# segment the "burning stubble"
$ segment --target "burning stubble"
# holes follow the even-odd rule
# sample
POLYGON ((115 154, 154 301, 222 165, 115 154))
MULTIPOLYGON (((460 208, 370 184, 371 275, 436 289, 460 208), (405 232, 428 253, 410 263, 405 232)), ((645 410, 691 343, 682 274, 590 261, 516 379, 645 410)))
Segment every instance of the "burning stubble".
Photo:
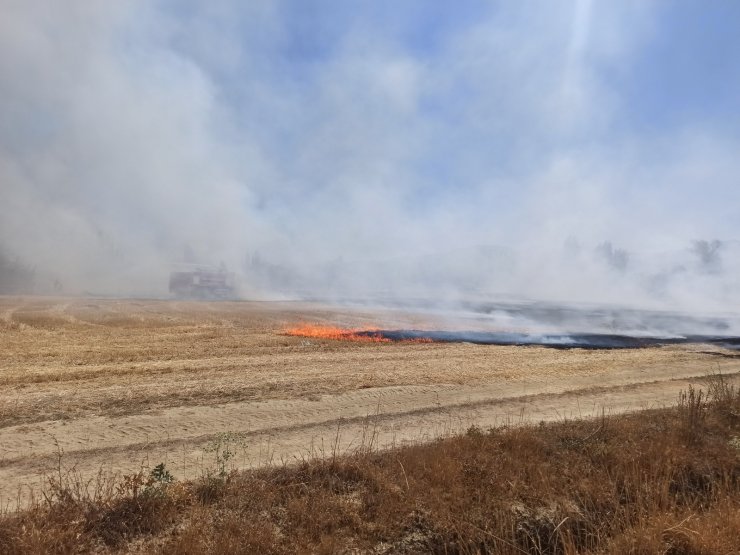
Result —
POLYGON ((378 327, 348 328, 317 324, 302 324, 284 329, 284 335, 324 340, 381 343, 469 343, 481 345, 516 346, 535 346, 559 349, 629 349, 687 344, 707 344, 732 349, 740 349, 740 338, 733 336, 690 335, 686 336, 641 336, 610 334, 585 333, 547 334, 523 333, 500 331, 456 331, 405 329, 382 329, 378 327))

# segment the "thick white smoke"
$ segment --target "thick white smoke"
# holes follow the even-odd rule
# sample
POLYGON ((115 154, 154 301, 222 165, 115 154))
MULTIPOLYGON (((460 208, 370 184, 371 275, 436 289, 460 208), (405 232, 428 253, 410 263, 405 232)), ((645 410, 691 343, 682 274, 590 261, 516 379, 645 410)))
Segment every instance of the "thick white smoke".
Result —
POLYGON ((606 4, 577 0, 570 6, 527 2, 453 8, 361 2, 352 9, 318 2, 192 3, 148 2, 104 3, 3 0, 0 24, 0 275, 4 291, 20 290, 34 278, 36 292, 166 295, 169 268, 185 256, 210 265, 223 262, 243 278, 245 295, 454 299, 517 297, 718 311, 733 309, 740 297, 740 250, 736 242, 740 200, 737 129, 697 116, 671 126, 635 125, 629 87, 641 77, 629 73, 659 32, 660 8, 640 2, 606 4))

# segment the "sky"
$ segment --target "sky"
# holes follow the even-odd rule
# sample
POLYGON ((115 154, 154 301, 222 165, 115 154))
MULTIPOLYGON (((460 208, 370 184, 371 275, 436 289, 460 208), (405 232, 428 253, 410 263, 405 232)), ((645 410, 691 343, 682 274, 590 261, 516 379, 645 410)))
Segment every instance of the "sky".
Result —
POLYGON ((740 238, 740 4, 734 1, 586 0, 494 2, 360 1, 140 1, 119 2, 0 0, 0 249, 5 258, 33 268, 38 292, 54 284, 66 293, 165 295, 170 268, 184 257, 213 265, 223 262, 243 277, 246 296, 333 290, 348 294, 504 295, 731 310, 740 297, 740 250, 734 242, 740 238), (710 262, 700 253, 712 240, 724 241, 710 262))

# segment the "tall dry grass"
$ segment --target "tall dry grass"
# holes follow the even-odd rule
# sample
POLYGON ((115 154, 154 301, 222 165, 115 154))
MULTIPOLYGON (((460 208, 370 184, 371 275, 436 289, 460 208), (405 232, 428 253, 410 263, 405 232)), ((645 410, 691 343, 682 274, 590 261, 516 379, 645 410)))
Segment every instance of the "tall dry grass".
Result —
POLYGON ((215 470, 192 482, 172 482, 163 467, 112 482, 102 478, 86 483, 68 472, 52 477, 46 495, 27 510, 0 517, 0 553, 152 552, 179 553, 497 553, 608 553, 723 554, 740 552, 740 392, 721 377, 710 379, 706 390, 688 389, 673 408, 590 420, 484 430, 472 428, 464 435, 383 452, 369 450, 285 467, 227 474, 215 470))

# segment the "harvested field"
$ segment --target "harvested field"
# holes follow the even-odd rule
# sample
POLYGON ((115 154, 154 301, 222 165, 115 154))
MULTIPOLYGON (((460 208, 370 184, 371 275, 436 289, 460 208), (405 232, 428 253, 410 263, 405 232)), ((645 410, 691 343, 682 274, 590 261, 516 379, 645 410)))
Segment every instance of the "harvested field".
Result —
POLYGON ((510 421, 549 421, 567 417, 663 406, 674 402, 679 391, 718 371, 733 378, 740 370, 738 353, 715 346, 684 345, 618 350, 556 350, 539 347, 494 346, 459 343, 381 343, 307 339, 283 335, 285 327, 303 322, 349 326, 421 327, 435 324, 430 316, 397 312, 342 309, 302 303, 208 302, 0 297, 0 494, 5 507, 26 499, 43 486, 43 476, 62 464, 85 475, 128 473, 163 462, 179 477, 195 477, 213 462, 205 448, 224 432, 242 433, 246 441, 228 464, 243 468, 293 461, 332 450, 351 451, 361 445, 385 446, 447 434, 477 424, 484 426, 510 421))

